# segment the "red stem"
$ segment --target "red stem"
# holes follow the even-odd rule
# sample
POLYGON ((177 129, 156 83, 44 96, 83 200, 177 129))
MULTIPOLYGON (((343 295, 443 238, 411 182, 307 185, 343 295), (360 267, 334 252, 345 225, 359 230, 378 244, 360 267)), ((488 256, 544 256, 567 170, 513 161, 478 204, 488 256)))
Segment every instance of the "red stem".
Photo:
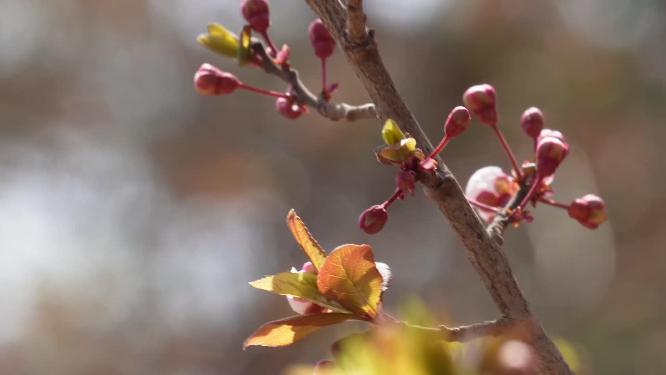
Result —
POLYGON ((238 87, 252 92, 253 92, 264 95, 273 97, 282 98, 286 98, 287 94, 269 90, 262 89, 242 83, 238 87))
POLYGON ((271 57, 275 58, 277 55, 277 50, 274 45, 267 31, 263 31, 265 32, 260 33, 262 37, 267 44, 269 48, 269 53, 271 57))
POLYGON ((396 189, 392 196, 386 201, 381 205, 386 209, 387 208, 399 198, 403 193, 401 189, 397 188, 396 189))
POLYGON ((501 211, 498 207, 494 207, 478 201, 471 199, 468 198, 468 202, 472 205, 483 210, 498 213, 501 211))
POLYGON ((322 87, 322 91, 325 95, 327 92, 327 77, 326 60, 325 58, 321 58, 321 67, 322 87))
POLYGON ((538 177, 533 180, 533 183, 523 200, 517 208, 519 210, 523 209, 532 198, 537 191, 539 186, 540 186, 542 179, 542 177, 538 177))
POLYGON ((508 143, 503 134, 496 123, 492 127, 500 142, 510 160, 513 167, 519 180, 523 178, 521 169, 520 169, 514 154, 511 149, 508 143))
POLYGON ((566 210, 568 210, 570 206, 566 204, 550 199, 542 198, 540 198, 539 201, 543 203, 548 205, 566 210))
POLYGON ((447 145, 451 138, 449 137, 445 134, 444 136, 438 145, 432 152, 429 156, 430 159, 435 158, 444 148, 447 145))

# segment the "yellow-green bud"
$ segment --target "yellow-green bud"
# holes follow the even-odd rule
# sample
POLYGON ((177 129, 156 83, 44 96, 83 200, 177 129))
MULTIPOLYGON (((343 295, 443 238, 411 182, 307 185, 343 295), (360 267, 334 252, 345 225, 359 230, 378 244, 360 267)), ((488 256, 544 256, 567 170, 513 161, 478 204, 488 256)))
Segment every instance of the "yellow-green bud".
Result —
POLYGON ((237 35, 230 31, 220 24, 216 23, 212 23, 208 25, 208 32, 205 34, 200 34, 197 38, 197 42, 203 46, 215 52, 229 57, 236 58, 239 50, 239 40, 237 35))

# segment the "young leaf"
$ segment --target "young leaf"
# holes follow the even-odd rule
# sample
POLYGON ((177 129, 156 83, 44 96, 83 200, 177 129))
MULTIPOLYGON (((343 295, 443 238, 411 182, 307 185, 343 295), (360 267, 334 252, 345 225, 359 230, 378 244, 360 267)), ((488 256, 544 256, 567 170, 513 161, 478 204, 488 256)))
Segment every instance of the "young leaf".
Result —
POLYGON ((376 267, 371 247, 367 245, 360 245, 348 244, 340 246, 331 252, 319 271, 317 282, 318 289, 325 296, 336 301, 349 310, 363 317, 375 318, 378 313, 378 306, 380 302, 382 290, 382 277, 376 267))
POLYGON ((392 119, 388 119, 383 126, 381 133, 384 141, 387 145, 393 145, 399 143, 405 136, 396 123, 392 119))
POLYGON ((260 327, 246 339, 243 345, 243 350, 249 346, 260 346, 275 347, 286 346, 298 341, 313 332, 323 327, 340 323, 347 320, 355 319, 354 315, 338 313, 323 313, 321 314, 316 314, 296 316, 270 322, 265 324, 260 327))
POLYGON ((281 295, 297 297, 305 299, 309 301, 338 312, 349 312, 338 304, 323 296, 319 291, 317 285, 317 275, 312 273, 300 272, 284 272, 272 276, 268 276, 249 283, 255 288, 281 295))
POLYGON ((207 34, 200 34, 197 38, 197 42, 207 48, 226 56, 235 58, 237 55, 237 51, 239 47, 239 41, 237 36, 218 23, 212 23, 208 25, 208 30, 207 34))
POLYGON ((251 27, 247 24, 242 30, 240 36, 240 43, 238 44, 237 57, 238 63, 242 66, 247 64, 250 60, 252 55, 250 50, 251 38, 251 27))
POLYGON ((291 209, 288 214, 287 219, 287 224, 295 240, 301 247, 316 269, 319 270, 326 259, 325 251, 314 238, 298 215, 291 209))

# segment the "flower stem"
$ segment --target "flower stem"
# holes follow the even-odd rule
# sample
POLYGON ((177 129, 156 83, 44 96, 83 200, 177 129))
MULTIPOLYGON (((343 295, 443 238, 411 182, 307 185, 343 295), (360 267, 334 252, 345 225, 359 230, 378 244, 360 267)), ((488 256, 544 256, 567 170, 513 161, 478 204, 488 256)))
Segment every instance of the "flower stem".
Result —
POLYGON ((525 196, 523 200, 517 208, 517 210, 522 210, 529 202, 537 191, 539 186, 540 186, 542 179, 541 177, 538 177, 534 179, 529 191, 528 192, 525 196))
POLYGON ((429 156, 430 159, 435 158, 444 148, 449 142, 451 138, 450 138, 445 134, 444 136, 438 145, 432 152, 429 156))
POLYGON ((321 58, 321 69, 322 87, 322 91, 325 95, 327 92, 327 73, 326 60, 325 58, 321 58))
POLYGON ((400 188, 396 188, 396 189, 392 196, 386 201, 381 205, 386 209, 387 208, 393 203, 401 196, 404 194, 400 188))
POLYGON ((264 40, 267 44, 269 48, 269 53, 271 57, 275 58, 277 55, 277 50, 274 45, 267 31, 264 32, 260 34, 264 40))
POLYGON ((253 92, 264 95, 273 97, 282 98, 286 98, 287 94, 279 92, 268 90, 263 89, 252 86, 242 83, 238 87, 252 92, 253 92))
POLYGON ((548 205, 566 210, 570 209, 569 208, 569 205, 550 199, 542 198, 541 197, 538 201, 548 205))
POLYGON ((471 199, 468 198, 468 201, 471 205, 486 211, 498 213, 501 211, 498 207, 494 207, 478 201, 471 199))
POLYGON ((518 178, 518 180, 522 180, 523 176, 522 177, 522 172, 518 165, 517 160, 509 145, 507 141, 497 124, 491 126, 498 138, 507 155, 509 158, 518 178))

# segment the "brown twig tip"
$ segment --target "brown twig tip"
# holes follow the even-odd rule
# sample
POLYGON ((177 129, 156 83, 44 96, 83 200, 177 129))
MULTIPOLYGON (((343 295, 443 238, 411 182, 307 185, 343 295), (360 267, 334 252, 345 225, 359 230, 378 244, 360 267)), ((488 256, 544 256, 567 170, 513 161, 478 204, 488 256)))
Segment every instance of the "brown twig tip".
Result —
POLYGON ((440 330, 445 341, 452 342, 463 342, 479 338, 504 335, 510 333, 515 329, 517 325, 515 321, 509 318, 504 317, 496 320, 483 322, 469 325, 454 327, 440 326, 440 330))

